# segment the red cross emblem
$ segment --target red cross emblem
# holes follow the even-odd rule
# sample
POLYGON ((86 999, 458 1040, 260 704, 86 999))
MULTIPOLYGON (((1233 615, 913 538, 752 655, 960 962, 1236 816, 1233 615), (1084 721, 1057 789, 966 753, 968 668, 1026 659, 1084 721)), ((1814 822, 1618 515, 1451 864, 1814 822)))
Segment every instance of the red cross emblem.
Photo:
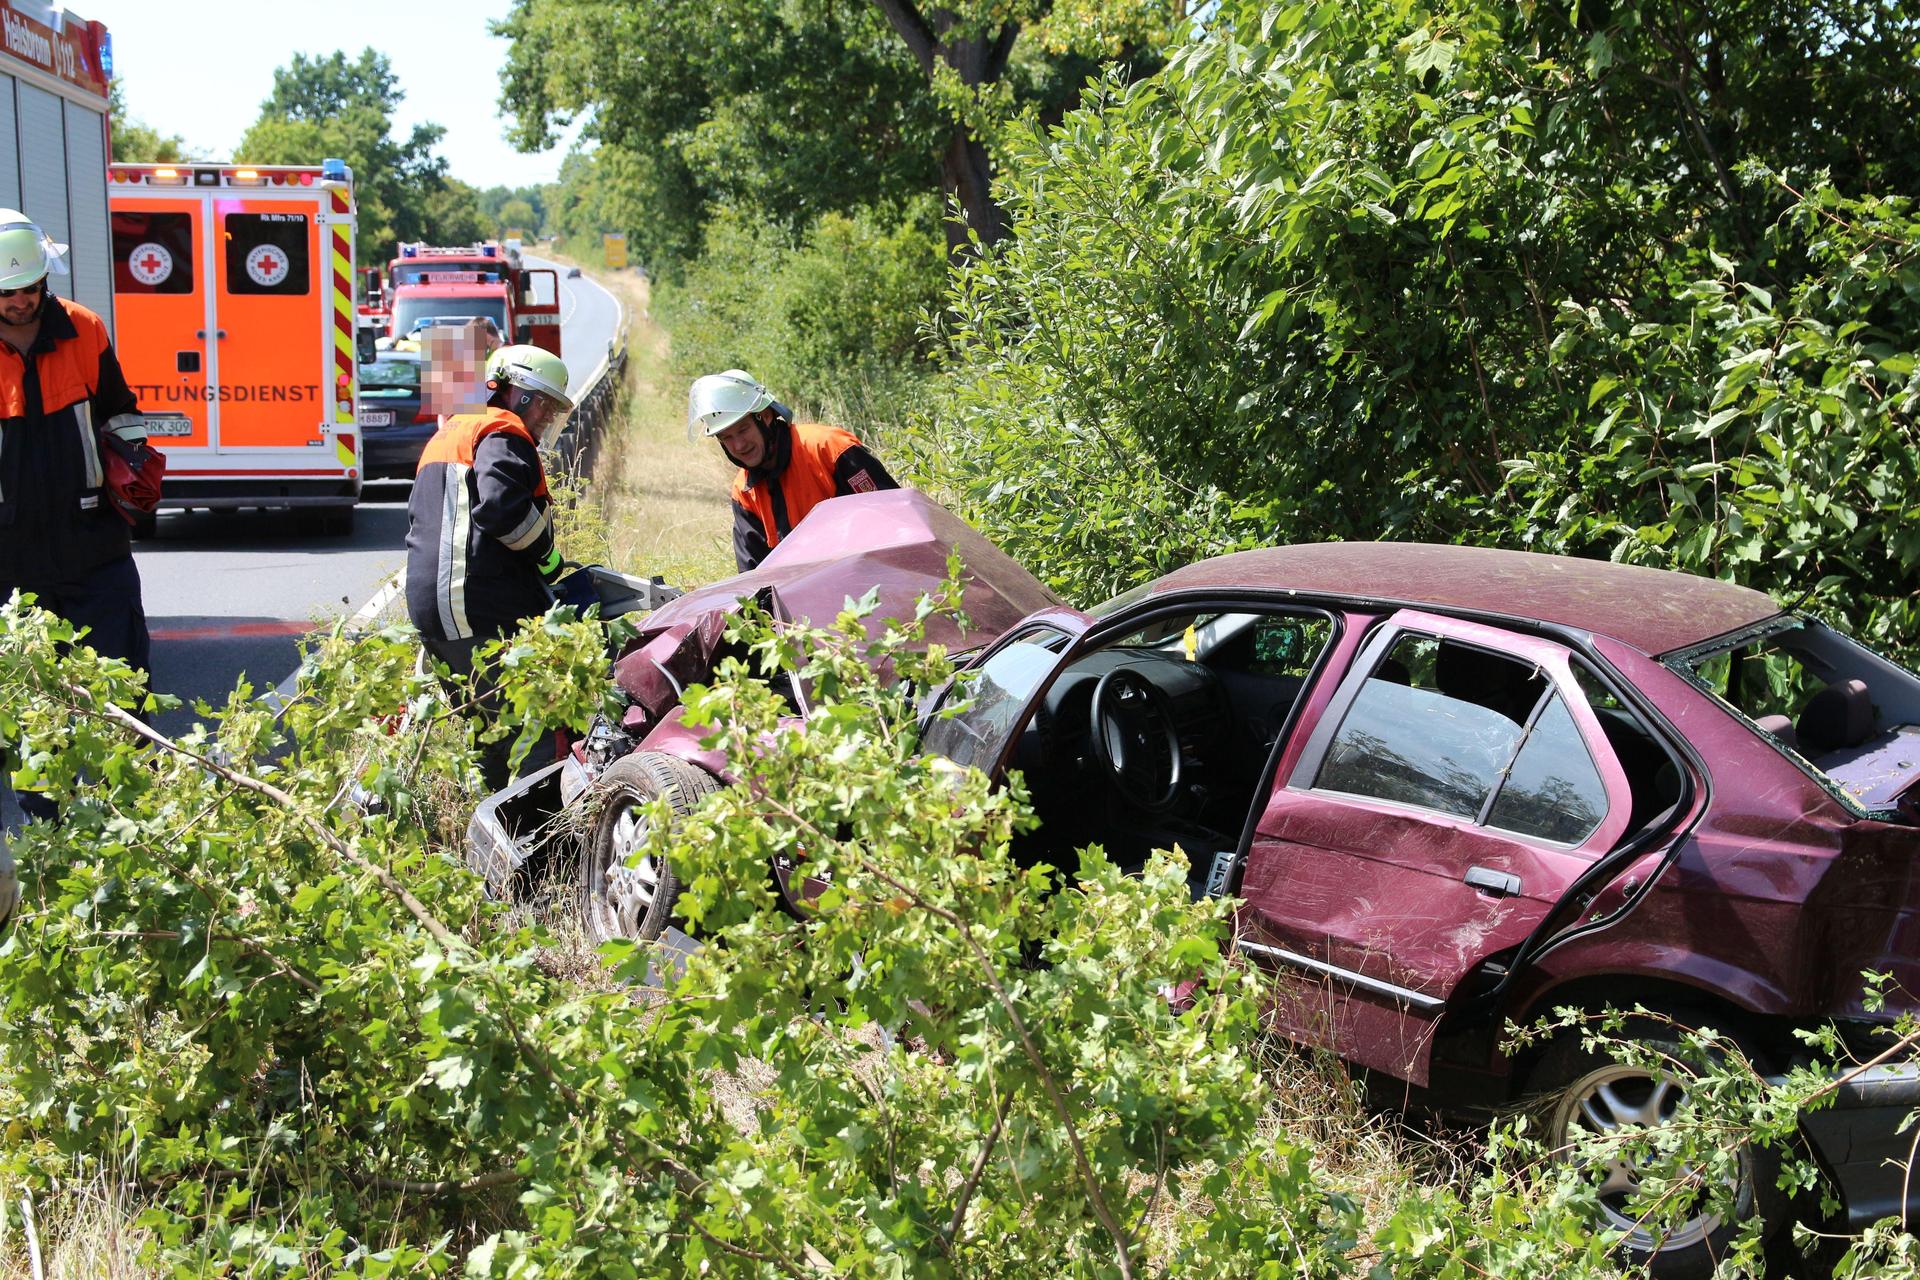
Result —
POLYGON ((128 267, 135 280, 144 286, 153 287, 160 285, 170 277, 173 267, 173 260, 170 252, 156 243, 149 242, 137 245, 128 257, 128 267))
POLYGON ((272 288, 284 282, 289 274, 290 264, 288 256, 280 253, 275 245, 258 245, 248 253, 245 264, 248 275, 255 285, 265 288, 272 288))

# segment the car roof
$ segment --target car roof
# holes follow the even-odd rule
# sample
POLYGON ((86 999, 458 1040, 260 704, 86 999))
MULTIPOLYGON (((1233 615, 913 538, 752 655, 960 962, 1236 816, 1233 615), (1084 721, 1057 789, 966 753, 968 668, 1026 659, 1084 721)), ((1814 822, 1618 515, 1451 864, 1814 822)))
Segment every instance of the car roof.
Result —
POLYGON ((1657 657, 1778 615, 1781 609, 1767 594, 1731 583, 1688 574, 1575 557, 1456 545, 1382 542, 1328 542, 1251 550, 1206 560, 1172 572, 1154 583, 1149 594, 1216 588, 1282 590, 1355 601, 1381 602, 1552 624, 1608 637, 1657 657))

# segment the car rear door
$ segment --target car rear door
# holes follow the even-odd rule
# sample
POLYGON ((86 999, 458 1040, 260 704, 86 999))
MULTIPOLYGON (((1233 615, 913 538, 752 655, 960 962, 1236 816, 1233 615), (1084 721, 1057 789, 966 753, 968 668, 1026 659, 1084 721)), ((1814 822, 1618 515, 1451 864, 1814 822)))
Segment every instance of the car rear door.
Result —
POLYGON ((324 378, 331 364, 326 258, 321 239, 317 203, 310 198, 296 200, 264 191, 222 200, 216 211, 214 267, 219 287, 219 323, 216 331, 220 443, 223 450, 312 449, 326 464, 328 393, 324 378))
POLYGON ((1366 1066, 1424 1084, 1434 1026, 1464 978, 1485 960, 1521 943, 1556 905, 1569 885, 1623 834, 1632 808, 1630 788, 1561 645, 1480 624, 1407 610, 1393 615, 1369 637, 1303 744, 1289 752, 1250 841, 1242 884, 1241 951, 1279 975, 1273 1010, 1282 1031, 1366 1066))

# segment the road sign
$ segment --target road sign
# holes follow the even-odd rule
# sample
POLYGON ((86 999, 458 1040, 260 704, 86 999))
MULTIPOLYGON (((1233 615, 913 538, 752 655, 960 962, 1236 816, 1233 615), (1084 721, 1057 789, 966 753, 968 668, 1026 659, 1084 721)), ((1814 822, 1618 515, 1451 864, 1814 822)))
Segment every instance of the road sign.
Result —
POLYGON ((603 237, 603 249, 605 264, 608 268, 623 268, 628 265, 627 240, 625 233, 605 233, 603 237))

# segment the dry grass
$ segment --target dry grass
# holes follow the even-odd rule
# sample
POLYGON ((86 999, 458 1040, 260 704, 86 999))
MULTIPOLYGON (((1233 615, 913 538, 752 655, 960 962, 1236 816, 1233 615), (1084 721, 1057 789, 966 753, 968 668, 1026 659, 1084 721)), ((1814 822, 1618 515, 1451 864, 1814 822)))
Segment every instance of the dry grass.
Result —
POLYGON ((146 1233, 134 1225, 140 1207, 131 1200, 125 1185, 116 1185, 102 1173, 76 1185, 62 1187, 62 1194, 50 1202, 32 1200, 34 1230, 32 1240, 21 1227, 27 1202, 18 1188, 9 1188, 7 1212, 0 1216, 0 1276, 8 1280, 129 1280, 154 1274, 138 1265, 138 1254, 146 1233))
POLYGON ((690 587, 732 575, 730 484, 734 470, 711 441, 689 442, 685 435, 685 384, 672 371, 670 337, 652 316, 649 282, 633 271, 593 272, 594 279, 620 296, 630 316, 626 408, 608 427, 587 493, 606 517, 609 563, 625 572, 659 576, 676 585, 690 587))

